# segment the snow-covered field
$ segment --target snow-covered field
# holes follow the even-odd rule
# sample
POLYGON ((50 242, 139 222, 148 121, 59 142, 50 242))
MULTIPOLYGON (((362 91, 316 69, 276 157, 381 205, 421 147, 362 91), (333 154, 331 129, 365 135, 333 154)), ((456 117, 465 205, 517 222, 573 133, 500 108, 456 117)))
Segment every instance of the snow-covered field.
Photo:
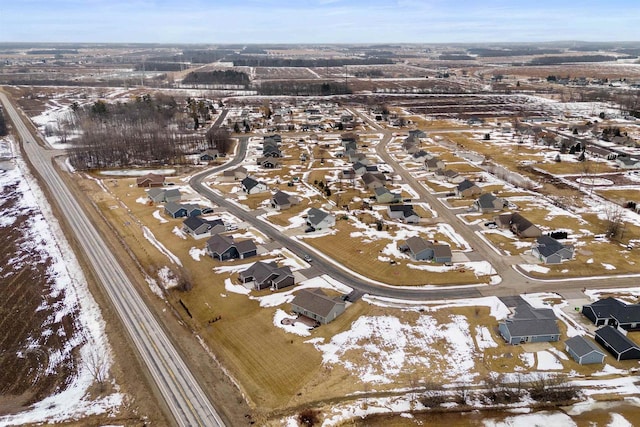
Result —
MULTIPOLYGON (((82 271, 43 194, 21 159, 16 158, 18 168, 0 173, 0 188, 4 191, 7 187, 16 186, 15 192, 19 195, 19 202, 12 212, 3 212, 2 226, 11 226, 18 216, 29 212, 28 233, 23 244, 32 247, 33 255, 49 263, 47 273, 53 284, 51 292, 62 297, 54 308, 55 314, 51 321, 70 315, 74 317, 74 333, 66 338, 64 347, 49 355, 47 369, 55 371, 62 360, 74 347, 79 347, 76 369, 66 385, 21 413, 0 417, 0 425, 18 425, 28 423, 51 423, 80 418, 86 415, 116 412, 123 402, 124 396, 117 391, 100 397, 91 397, 88 390, 94 382, 93 370, 98 362, 103 373, 109 372, 111 362, 111 352, 104 330, 104 322, 99 308, 90 293, 82 271)), ((24 351, 29 350, 28 344, 24 351)), ((117 384, 112 385, 117 390, 117 384)))

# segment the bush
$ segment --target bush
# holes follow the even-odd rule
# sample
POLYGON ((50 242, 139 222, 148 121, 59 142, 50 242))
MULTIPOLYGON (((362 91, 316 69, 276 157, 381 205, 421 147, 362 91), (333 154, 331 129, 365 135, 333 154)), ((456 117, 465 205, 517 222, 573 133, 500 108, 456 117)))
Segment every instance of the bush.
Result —
POLYGON ((320 424, 320 415, 318 411, 313 409, 303 409, 298 415, 298 422, 303 426, 311 427, 320 424))

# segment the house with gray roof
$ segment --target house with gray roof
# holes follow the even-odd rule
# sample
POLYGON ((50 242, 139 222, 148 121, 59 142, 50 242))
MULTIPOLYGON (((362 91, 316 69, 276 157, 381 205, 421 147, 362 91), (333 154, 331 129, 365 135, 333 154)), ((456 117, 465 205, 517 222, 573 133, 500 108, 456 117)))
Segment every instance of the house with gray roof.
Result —
POLYGON ((413 129, 415 130, 409 130, 408 135, 416 139, 425 138, 427 137, 426 133, 424 131, 417 129, 413 129))
POLYGON ((384 186, 386 183, 386 176, 382 173, 369 172, 365 172, 361 177, 365 187, 370 190, 380 187, 384 186))
POLYGON ((225 231, 225 224, 221 219, 207 220, 197 216, 191 216, 183 221, 183 231, 194 238, 199 239, 211 236, 225 231))
POLYGON ((532 255, 538 258, 538 259, 546 264, 558 264, 564 261, 573 259, 574 249, 573 245, 565 245, 550 236, 543 235, 537 238, 532 249, 532 255))
POLYGON ((456 186, 455 191, 456 196, 461 197, 469 197, 473 196, 478 195, 482 192, 480 188, 474 183, 467 179, 461 182, 456 186))
POLYGON ((147 190, 146 191, 147 196, 150 200, 151 201, 155 203, 161 203, 165 202, 164 195, 165 197, 165 191, 164 189, 155 187, 156 188, 151 188, 147 190))
POLYGON ((395 204, 387 207, 387 213, 391 219, 398 219, 405 223, 418 223, 420 219, 419 215, 414 211, 412 205, 401 205, 395 204))
POLYGON ((410 137, 405 138, 402 144, 402 148, 409 154, 412 154, 418 151, 419 151, 419 141, 413 137, 409 136, 410 137))
POLYGON ((289 208, 293 205, 299 204, 299 199, 295 196, 289 194, 282 191, 277 191, 274 195, 271 200, 271 206, 277 210, 284 210, 289 208))
POLYGON ((279 267, 276 262, 267 262, 258 261, 245 270, 239 273, 239 279, 243 284, 252 283, 252 287, 256 290, 260 290, 269 288, 274 290, 278 290, 295 285, 295 279, 290 267, 286 266, 279 267))
POLYGON ((465 180, 464 176, 453 170, 449 169, 438 169, 434 171, 434 175, 436 178, 444 180, 448 182, 457 184, 465 180))
POLYGON ((275 157, 274 156, 268 157, 264 156, 257 159, 257 164, 263 168, 268 169, 272 169, 280 167, 283 163, 275 157))
POLYGON ((482 212, 482 213, 498 211, 503 209, 508 203, 503 199, 497 197, 491 193, 483 193, 473 202, 472 209, 478 212, 482 212))
POLYGON ((574 360, 581 365, 598 363, 601 364, 604 362, 605 355, 595 344, 595 343, 585 336, 577 335, 565 341, 565 349, 574 360))
POLYGON ((445 244, 434 244, 433 247, 434 254, 433 255, 433 262, 438 263, 448 263, 452 262, 452 252, 450 246, 445 244))
POLYGON ((499 323, 499 331, 506 342, 513 345, 522 343, 559 341, 560 332, 552 309, 540 309, 534 308, 527 304, 523 304, 515 308, 515 313, 509 318, 504 321, 499 323))
POLYGON ((331 298, 321 288, 317 288, 312 290, 308 289, 299 290, 291 303, 292 311, 300 315, 314 320, 320 324, 326 324, 332 321, 345 311, 346 307, 346 303, 339 297, 331 298))
POLYGON ((627 156, 618 156, 615 161, 618 166, 622 169, 640 169, 640 158, 631 157, 627 156))
POLYGON ((400 193, 393 193, 385 187, 379 187, 374 189, 374 195, 378 203, 384 203, 386 204, 390 203, 394 203, 401 202, 402 198, 400 193))
POLYGON ((582 307, 582 314, 590 320, 597 326, 608 325, 621 328, 630 331, 640 330, 640 304, 629 304, 612 297, 608 297, 582 307))
POLYGON ((402 245, 398 247, 401 252, 407 252, 410 254, 411 258, 417 261, 424 261, 433 259, 433 243, 429 241, 417 236, 413 236, 406 240, 406 242, 402 245))
POLYGON ((306 221, 307 225, 311 227, 316 230, 320 230, 328 228, 335 226, 335 216, 329 213, 319 209, 315 208, 310 208, 307 213, 307 217, 306 221))
POLYGON ((242 180, 248 176, 248 170, 244 167, 241 166, 236 168, 223 171, 221 175, 217 177, 218 180, 225 182, 242 180))
POLYGON ((219 151, 216 149, 208 149, 206 150, 200 154, 199 159, 200 161, 205 162, 210 162, 216 160, 220 155, 219 151))
POLYGON ((429 159, 433 158, 435 158, 426 151, 421 149, 413 153, 411 153, 411 158, 414 162, 418 163, 422 163, 429 159))
POLYGON ((440 159, 436 157, 429 157, 431 158, 426 158, 424 161, 424 166, 426 171, 429 172, 433 172, 439 169, 441 169, 445 168, 445 163, 440 159))
POLYGON ((595 331, 595 340, 605 349, 616 358, 617 361, 623 360, 640 359, 640 347, 618 329, 611 326, 605 326, 595 331))
POLYGON ((245 177, 241 182, 241 186, 242 190, 248 194, 256 194, 267 191, 267 188, 266 184, 260 182, 251 177, 245 177))
POLYGON ((233 238, 234 237, 221 234, 216 234, 209 238, 206 244, 206 252, 213 258, 222 261, 233 259, 243 259, 257 255, 257 248, 254 242, 250 239, 236 242, 233 238))
POLYGON ((186 208, 182 205, 174 202, 170 202, 165 204, 164 208, 165 214, 171 217, 172 218, 176 218, 183 217, 187 216, 186 208))
POLYGON ((514 213, 509 213, 496 216, 494 220, 499 227, 509 229, 517 236, 521 238, 527 238, 538 237, 542 235, 542 230, 532 223, 518 212, 514 213))

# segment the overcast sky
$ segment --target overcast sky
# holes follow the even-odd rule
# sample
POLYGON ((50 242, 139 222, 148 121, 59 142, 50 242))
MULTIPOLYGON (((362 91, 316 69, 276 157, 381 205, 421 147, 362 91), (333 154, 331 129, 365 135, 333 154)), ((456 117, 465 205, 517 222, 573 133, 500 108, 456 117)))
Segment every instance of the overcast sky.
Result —
POLYGON ((140 42, 173 43, 358 43, 404 42, 419 43, 541 41, 572 40, 601 41, 640 40, 640 0, 486 0, 235 0, 0 0, 0 42, 140 42))

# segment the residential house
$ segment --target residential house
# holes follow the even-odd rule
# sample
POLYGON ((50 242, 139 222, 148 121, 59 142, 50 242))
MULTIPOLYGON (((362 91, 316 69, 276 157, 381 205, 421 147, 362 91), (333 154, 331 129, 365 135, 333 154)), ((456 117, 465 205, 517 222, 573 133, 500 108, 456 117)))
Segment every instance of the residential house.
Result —
POLYGON ((474 196, 479 195, 482 191, 476 184, 466 179, 461 182, 456 186, 455 191, 456 196, 465 198, 474 196))
POLYGON ((328 228, 335 226, 335 216, 316 208, 310 208, 307 213, 307 217, 306 221, 307 225, 311 227, 316 230, 320 230, 328 228))
POLYGON ((432 242, 416 236, 413 236, 406 240, 405 244, 400 246, 399 249, 402 252, 409 252, 411 258, 417 261, 424 261, 433 259, 433 244, 432 242))
POLYGON ((282 162, 278 160, 274 157, 261 157, 257 159, 257 164, 266 169, 272 169, 280 167, 282 164, 282 162))
POLYGON ((403 141, 402 146, 403 150, 405 150, 408 154, 412 154, 418 151, 419 151, 419 141, 414 138, 410 136, 403 141))
POLYGON ((169 202, 164 205, 165 214, 173 218, 177 218, 191 216, 197 216, 202 214, 202 210, 198 205, 192 204, 179 204, 175 202, 169 202))
POLYGON ((436 263, 450 263, 452 260, 452 255, 450 247, 444 244, 434 244, 433 242, 414 236, 406 240, 405 244, 400 246, 399 249, 402 252, 407 252, 410 254, 411 258, 417 261, 432 261, 436 263))
POLYGON ((358 176, 354 169, 352 168, 350 169, 346 169, 341 171, 341 179, 353 180, 354 179, 358 176))
POLYGON ((417 129, 413 129, 415 130, 410 130, 408 133, 409 137, 412 137, 416 139, 425 138, 427 137, 426 133, 424 131, 417 129))
POLYGON ((573 245, 565 245, 550 236, 542 235, 537 238, 532 249, 532 255, 533 255, 546 264, 558 264, 566 260, 572 260, 574 253, 574 249, 573 245))
POLYGON ((312 290, 308 289, 303 289, 297 292, 291 304, 293 312, 314 320, 320 324, 326 324, 332 321, 345 311, 346 307, 346 303, 339 297, 331 298, 321 288, 317 288, 312 290))
POLYGON ((232 236, 228 236, 221 234, 216 234, 207 240, 206 247, 207 253, 213 258, 222 261, 233 259, 243 259, 257 255, 257 248, 254 242, 250 239, 236 242, 232 236))
POLYGON ((615 357, 617 361, 623 360, 640 359, 640 347, 626 336, 618 329, 617 329, 612 326, 605 326, 595 331, 595 340, 604 348, 615 357))
POLYGON ((257 194, 268 190, 266 184, 259 182, 251 177, 245 177, 241 182, 241 186, 242 190, 248 194, 257 194))
POLYGON ((394 203, 401 202, 402 198, 400 193, 393 193, 388 189, 384 187, 379 187, 374 189, 374 193, 377 203, 394 203))
POLYGON ((147 196, 150 200, 151 201, 155 203, 161 203, 165 202, 165 191, 164 189, 155 187, 156 188, 151 188, 147 190, 146 189, 147 196))
MULTIPOLYGON (((597 145, 591 144, 587 144, 584 151, 589 154, 593 157, 604 158, 602 159, 612 160, 616 159, 617 155, 614 151, 608 148, 597 145)), ((576 155, 580 153, 579 151, 576 151, 576 155)))
POLYGON ((622 169, 640 169, 640 158, 636 158, 627 156, 617 156, 616 161, 617 165, 622 169))
POLYGON ((200 154, 199 159, 202 162, 210 162, 215 160, 219 157, 220 153, 217 149, 210 149, 206 150, 200 154))
POLYGON ((357 176, 361 176, 365 174, 367 171, 367 165, 358 161, 358 162, 353 163, 352 167, 355 172, 357 176))
POLYGON ((417 163, 422 163, 429 159, 434 157, 431 155, 426 151, 421 149, 421 150, 416 151, 413 153, 411 153, 411 160, 417 163))
POLYGON ((450 246, 443 244, 434 244, 433 247, 434 253, 433 258, 433 262, 438 263, 452 263, 452 252, 450 246))
POLYGON ((137 178, 136 181, 138 187, 162 187, 165 182, 165 176, 152 173, 147 174, 137 178))
POLYGON ((428 172, 432 172, 437 170, 442 169, 446 166, 445 165, 443 161, 436 157, 429 157, 431 158, 426 158, 424 161, 424 166, 426 171, 428 172))
POLYGON ((461 175, 457 172, 453 170, 449 169, 438 169, 434 171, 435 177, 439 179, 444 180, 448 182, 458 184, 465 180, 464 176, 461 175))
POLYGON ((547 342, 559 340, 560 332, 556 322, 556 318, 552 309, 537 309, 532 307, 527 304, 523 304, 515 308, 515 313, 509 318, 504 321, 499 323, 499 330, 506 342, 513 345, 522 343, 535 342, 547 342))
POLYGON ((246 284, 252 282, 255 290, 260 290, 270 288, 275 290, 279 290, 291 286, 295 285, 295 278, 289 266, 278 267, 276 262, 267 262, 258 261, 245 270, 239 273, 239 278, 242 283, 246 284))
POLYGON ((271 200, 272 207, 278 210, 284 210, 289 208, 293 205, 299 204, 299 199, 296 197, 282 191, 277 191, 274 195, 271 200))
POLYGON ((236 167, 238 168, 223 171, 221 175, 217 177, 219 181, 223 181, 225 182, 242 180, 248 176, 248 172, 246 168, 242 167, 236 167))
POLYGON ((360 177, 363 181, 365 188, 371 190, 380 187, 384 186, 386 183, 386 176, 382 173, 378 173, 366 172, 360 177))
POLYGON ((484 213, 501 210, 508 204, 505 200, 497 197, 491 193, 484 193, 477 198, 474 202, 472 206, 473 210, 484 213))
POLYGON ((640 304, 628 304, 612 297, 609 297, 583 306, 582 310, 582 314, 590 320, 597 326, 608 325, 631 331, 640 330, 640 304))
POLYGON ((584 336, 577 335, 565 341, 565 349, 577 363, 583 365, 588 364, 603 363, 605 355, 591 340, 584 336))
POLYGON ((354 141, 343 141, 342 144, 343 142, 342 146, 343 146, 345 151, 356 151, 357 149, 357 143, 354 141))
POLYGON ((419 215, 414 211, 412 205, 389 205, 387 208, 387 212, 390 218, 394 219, 398 219, 405 223, 418 223, 420 219, 419 215))
POLYGON ((199 239, 217 234, 225 231, 225 224, 221 219, 207 220, 197 216, 191 216, 183 221, 183 231, 194 238, 199 239))
POLYGON ((341 135, 341 143, 342 147, 346 150, 348 150, 347 145, 355 145, 357 142, 357 135, 354 133, 349 132, 351 133, 345 133, 341 135))
POLYGON ((517 212, 515 213, 509 213, 500 215, 494 218, 497 225, 502 228, 508 228, 517 236, 521 238, 525 238, 538 237, 542 235, 542 231, 536 226, 517 212))
POLYGON ((371 162, 365 157, 367 156, 363 153, 357 152, 354 150, 350 150, 346 151, 345 155, 350 163, 360 162, 365 164, 369 164, 371 162))

